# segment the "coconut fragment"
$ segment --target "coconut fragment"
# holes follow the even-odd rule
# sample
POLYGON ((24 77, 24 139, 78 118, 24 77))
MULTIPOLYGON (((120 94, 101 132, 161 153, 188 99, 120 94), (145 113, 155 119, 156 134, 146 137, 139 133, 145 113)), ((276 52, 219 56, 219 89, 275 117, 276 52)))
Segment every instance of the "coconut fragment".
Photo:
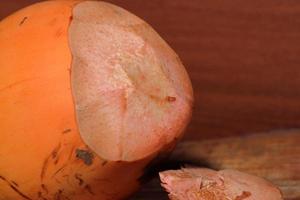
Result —
POLYGON ((169 194, 170 200, 245 200, 284 200, 279 189, 271 183, 261 178, 234 170, 227 170, 215 171, 210 169, 198 168, 184 168, 180 170, 171 170, 160 173, 162 185, 169 194))

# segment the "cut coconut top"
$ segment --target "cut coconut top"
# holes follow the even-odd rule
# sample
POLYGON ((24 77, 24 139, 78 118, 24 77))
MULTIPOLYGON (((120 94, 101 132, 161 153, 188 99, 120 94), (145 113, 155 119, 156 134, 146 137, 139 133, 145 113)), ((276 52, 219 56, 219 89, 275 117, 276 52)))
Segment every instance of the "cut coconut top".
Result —
POLYGON ((158 151, 165 146, 180 137, 190 118, 191 114, 193 98, 191 83, 184 67, 175 53, 159 35, 146 23, 134 15, 121 8, 107 3, 96 1, 85 1, 76 5, 73 11, 73 16, 69 30, 69 40, 72 56, 71 80, 77 121, 81 136, 85 143, 102 158, 112 161, 132 161, 144 158, 158 151))

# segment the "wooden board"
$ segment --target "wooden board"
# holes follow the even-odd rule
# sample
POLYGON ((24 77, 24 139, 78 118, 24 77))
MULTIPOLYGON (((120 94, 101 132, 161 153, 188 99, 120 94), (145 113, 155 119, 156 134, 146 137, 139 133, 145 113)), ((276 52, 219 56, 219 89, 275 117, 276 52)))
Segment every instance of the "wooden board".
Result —
MULTIPOLYGON (((194 86, 196 99, 194 116, 187 135, 188 139, 215 137, 250 133, 254 131, 261 131, 279 128, 291 128, 300 127, 300 14, 300 1, 290 0, 234 0, 230 1, 212 0, 153 0, 149 1, 135 0, 108 0, 131 11, 147 21, 156 29, 179 54, 187 68, 194 86)), ((2 0, 0 4, 0 18, 15 10, 37 0, 2 0)))

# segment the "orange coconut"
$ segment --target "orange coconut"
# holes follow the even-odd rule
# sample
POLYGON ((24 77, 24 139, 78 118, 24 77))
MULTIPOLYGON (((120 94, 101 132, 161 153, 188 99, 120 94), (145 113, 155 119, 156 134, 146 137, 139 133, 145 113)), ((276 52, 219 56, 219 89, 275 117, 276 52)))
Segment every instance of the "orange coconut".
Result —
POLYGON ((160 153, 170 150, 181 136, 190 118, 193 98, 191 84, 184 68, 177 56, 149 25, 137 17, 119 7, 99 1, 46 1, 28 7, 17 12, 0 22, 0 142, 0 200, 16 200, 20 199, 43 200, 58 200, 69 199, 76 200, 123 199, 137 189, 146 166, 160 153))

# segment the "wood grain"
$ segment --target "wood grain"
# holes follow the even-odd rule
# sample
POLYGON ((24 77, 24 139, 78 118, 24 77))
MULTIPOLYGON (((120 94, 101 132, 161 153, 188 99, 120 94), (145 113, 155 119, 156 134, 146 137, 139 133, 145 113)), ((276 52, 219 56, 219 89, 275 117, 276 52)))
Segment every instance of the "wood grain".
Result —
MULTIPOLYGON (((188 130, 187 138, 191 139, 244 134, 256 131, 270 130, 276 128, 291 128, 300 127, 300 9, 300 2, 296 0, 267 0, 263 1, 257 0, 234 0, 230 1, 212 0, 153 0, 149 1, 133 0, 108 0, 111 2, 121 6, 131 11, 147 21, 157 30, 178 53, 186 66, 191 77, 195 91, 196 102, 194 116, 188 130)), ((31 3, 36 0, 10 0, 8 1, 0 1, 0 17, 4 17, 15 10, 31 3)))
MULTIPOLYGON (((240 137, 234 137, 223 139, 215 139, 199 141, 192 141, 181 143, 171 156, 170 161, 192 162, 196 164, 200 167, 207 167, 218 170, 225 169, 234 169, 268 179, 282 190, 285 199, 300 199, 300 130, 283 130, 240 137)), ((155 179, 143 188, 133 199, 139 200, 151 194, 149 197, 157 197, 154 199, 166 199, 166 195, 161 188, 158 179, 155 179)))

